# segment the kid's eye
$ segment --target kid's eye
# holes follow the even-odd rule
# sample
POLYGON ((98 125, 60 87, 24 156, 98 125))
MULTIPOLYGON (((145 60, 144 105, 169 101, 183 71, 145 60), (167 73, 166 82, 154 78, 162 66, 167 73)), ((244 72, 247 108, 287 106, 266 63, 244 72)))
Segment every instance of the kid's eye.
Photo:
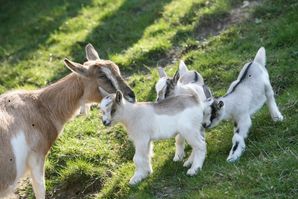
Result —
POLYGON ((111 111, 111 115, 113 115, 115 113, 116 109, 114 107, 111 111))

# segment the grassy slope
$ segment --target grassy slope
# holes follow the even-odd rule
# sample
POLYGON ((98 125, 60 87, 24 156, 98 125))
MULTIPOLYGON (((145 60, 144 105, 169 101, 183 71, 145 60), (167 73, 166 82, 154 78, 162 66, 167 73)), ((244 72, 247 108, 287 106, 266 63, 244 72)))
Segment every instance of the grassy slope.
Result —
MULTIPOLYGON (((43 86, 68 73, 60 61, 66 56, 82 62, 84 56, 83 47, 89 41, 99 48, 101 56, 106 59, 112 59, 120 66, 121 70, 131 75, 129 81, 134 88, 139 100, 155 100, 154 83, 158 76, 154 68, 157 64, 167 66, 169 74, 173 74, 177 66, 176 58, 183 58, 190 67, 199 71, 216 94, 220 95, 224 93, 229 84, 235 77, 245 62, 251 60, 261 45, 267 48, 268 65, 272 83, 277 95, 277 101, 286 118, 283 123, 272 123, 267 109, 263 108, 254 118, 250 136, 247 142, 247 150, 240 161, 235 164, 228 164, 225 160, 231 145, 232 127, 231 123, 225 123, 207 132, 208 154, 203 170, 195 177, 187 177, 181 163, 172 162, 174 151, 174 140, 160 141, 155 144, 155 156, 153 160, 154 173, 137 187, 128 187, 127 182, 133 173, 132 155, 134 151, 132 145, 127 139, 126 131, 120 126, 107 129, 102 126, 98 118, 98 111, 94 110, 88 117, 77 118, 66 125, 64 132, 51 151, 46 166, 47 190, 49 197, 62 198, 128 198, 199 198, 293 198, 297 192, 297 135, 298 107, 297 103, 298 67, 297 61, 298 33, 298 5, 295 0, 265 0, 262 6, 257 8, 250 19, 240 24, 231 27, 218 36, 210 37, 205 41, 197 41, 198 34, 206 29, 212 22, 225 17, 230 9, 242 1, 214 0, 208 3, 204 0, 189 0, 182 2, 178 0, 153 1, 137 0, 128 1, 118 0, 111 2, 107 0, 81 1, 18 1, 1 2, 0 13, 1 26, 0 31, 0 92, 15 88, 33 88, 43 86)), ((20 191, 24 197, 32 197, 32 192, 31 188, 20 191)), ((191 150, 187 148, 188 155, 191 150)))

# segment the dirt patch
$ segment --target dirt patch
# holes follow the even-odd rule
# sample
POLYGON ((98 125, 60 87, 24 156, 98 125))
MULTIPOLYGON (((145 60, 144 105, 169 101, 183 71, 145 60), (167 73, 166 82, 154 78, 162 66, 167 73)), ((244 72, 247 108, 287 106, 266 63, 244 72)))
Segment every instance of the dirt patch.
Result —
POLYGON ((223 31, 225 30, 232 25, 238 24, 248 19, 249 19, 252 9, 256 7, 256 6, 260 4, 260 1, 243 1, 242 5, 232 9, 229 13, 223 13, 218 16, 214 17, 213 15, 209 16, 203 17, 200 22, 196 29, 196 38, 199 40, 204 40, 210 36, 215 36, 219 34, 223 31))
POLYGON ((189 45, 184 48, 180 47, 175 47, 168 52, 164 58, 160 59, 157 63, 158 66, 164 67, 167 65, 175 63, 180 59, 181 59, 182 55, 192 50, 198 49, 207 44, 204 41, 208 39, 208 37, 218 35, 233 25, 238 24, 247 20, 251 17, 252 10, 257 6, 261 4, 261 0, 257 0, 255 1, 243 1, 243 3, 234 8, 228 13, 219 13, 215 15, 208 15, 201 18, 194 32, 194 36, 198 42, 197 44, 189 45))

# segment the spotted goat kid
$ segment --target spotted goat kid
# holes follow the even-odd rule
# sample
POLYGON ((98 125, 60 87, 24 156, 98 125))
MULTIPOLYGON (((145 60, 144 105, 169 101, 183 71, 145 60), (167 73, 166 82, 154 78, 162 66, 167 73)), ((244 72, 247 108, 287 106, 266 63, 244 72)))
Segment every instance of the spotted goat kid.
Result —
POLYGON ((264 104, 266 102, 270 112, 273 121, 282 121, 283 117, 278 108, 275 101, 274 94, 269 78, 269 75, 266 66, 266 57, 265 48, 261 47, 258 51, 253 61, 244 65, 237 79, 230 86, 226 95, 214 101, 218 103, 210 105, 208 113, 210 113, 207 122, 203 124, 207 128, 211 128, 219 124, 220 121, 230 119, 234 121, 234 135, 232 139, 232 143, 233 145, 226 161, 233 162, 240 158, 245 149, 245 140, 248 136, 249 130, 252 124, 251 120, 251 116, 261 108, 264 104))
MULTIPOLYGON (((168 77, 164 70, 160 67, 158 68, 159 76, 160 77, 155 86, 157 97, 156 101, 159 102, 167 98, 175 96, 189 94, 194 90, 196 91, 201 101, 203 101, 211 105, 213 103, 213 99, 212 94, 208 86, 204 84, 204 81, 201 75, 196 71, 190 71, 182 60, 181 60, 179 65, 179 69, 173 77, 168 77)), ((181 161, 184 157, 185 140, 179 133, 176 138, 176 151, 174 156, 173 161, 181 161)), ((192 161, 190 157, 184 164, 185 167, 189 166, 192 161)), ((204 135, 205 133, 205 129, 200 127, 201 134, 204 135)), ((209 110, 204 111, 210 111, 209 110)))
POLYGON ((201 170, 206 154, 206 145, 204 137, 200 132, 203 115, 204 105, 197 95, 195 91, 193 91, 192 95, 183 95, 168 98, 159 102, 147 102, 131 103, 124 99, 121 92, 117 90, 116 94, 109 94, 104 89, 99 88, 103 96, 107 96, 100 102, 100 108, 102 111, 102 123, 107 126, 120 122, 127 128, 129 138, 133 141, 135 148, 135 154, 133 158, 136 168, 134 175, 130 180, 130 184, 135 184, 139 182, 152 172, 151 160, 152 152, 152 147, 151 142, 155 140, 165 139, 175 136, 178 132, 191 146, 193 150, 193 159, 191 167, 187 172, 188 175, 195 175, 200 168, 201 170))

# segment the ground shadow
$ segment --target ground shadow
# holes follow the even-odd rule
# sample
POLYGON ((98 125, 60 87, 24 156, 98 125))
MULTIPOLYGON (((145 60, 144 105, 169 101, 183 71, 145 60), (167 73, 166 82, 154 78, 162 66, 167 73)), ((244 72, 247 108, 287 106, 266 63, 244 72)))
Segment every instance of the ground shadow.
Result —
MULTIPOLYGON (((84 48, 87 43, 92 43, 98 51, 101 58, 105 59, 109 59, 109 55, 121 53, 126 50, 138 41, 142 37, 144 32, 147 27, 154 23, 156 19, 160 18, 164 7, 171 0, 163 0, 165 1, 155 0, 151 1, 145 0, 127 0, 115 11, 110 15, 105 16, 101 21, 103 21, 82 41, 77 41, 72 47, 71 56, 76 58, 76 60, 85 60, 85 55, 84 48)), ((53 77, 51 81, 54 81, 66 74, 68 71, 65 69, 60 72, 60 73, 53 77)))
POLYGON ((149 0, 126 0, 119 8, 119 9, 112 14, 105 17, 99 25, 95 28, 93 30, 84 41, 78 41, 77 45, 73 45, 72 54, 74 58, 83 59, 82 48, 84 48, 87 43, 92 43, 99 51, 101 57, 105 58, 109 58, 109 54, 115 54, 120 53, 130 47, 139 40, 142 36, 145 29, 149 26, 154 23, 154 21, 160 17, 164 7, 170 0, 161 1, 159 0, 147 1, 149 0))
POLYGON ((6 59, 11 62, 17 62, 20 60, 26 59, 28 55, 37 50, 39 46, 44 45, 50 35, 55 31, 68 19, 77 15, 81 8, 90 3, 90 0, 80 0, 76 1, 68 0, 53 0, 49 1, 43 0, 39 1, 31 0, 27 1, 15 0, 9 1, 1 1, 0 14, 1 27, 0 32, 0 41, 1 45, 0 50, 0 60, 6 59))

